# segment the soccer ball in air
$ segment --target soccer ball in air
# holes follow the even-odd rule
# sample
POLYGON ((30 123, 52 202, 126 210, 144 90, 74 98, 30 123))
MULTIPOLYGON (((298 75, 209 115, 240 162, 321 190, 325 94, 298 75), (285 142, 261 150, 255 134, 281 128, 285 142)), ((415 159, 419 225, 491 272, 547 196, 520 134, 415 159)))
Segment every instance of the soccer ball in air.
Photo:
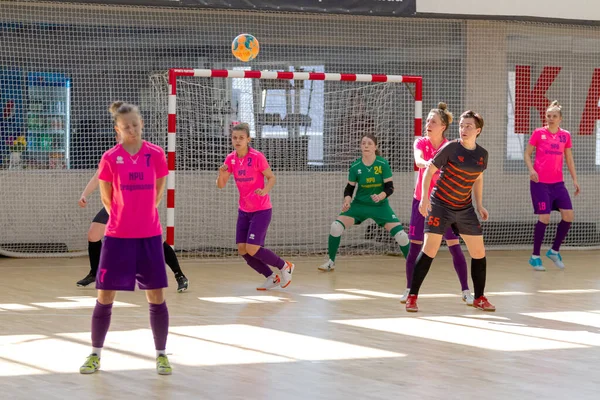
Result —
POLYGON ((259 51, 259 44, 257 39, 253 36, 249 34, 240 34, 233 40, 232 45, 232 53, 237 59, 241 61, 246 62, 253 60, 258 55, 259 51))

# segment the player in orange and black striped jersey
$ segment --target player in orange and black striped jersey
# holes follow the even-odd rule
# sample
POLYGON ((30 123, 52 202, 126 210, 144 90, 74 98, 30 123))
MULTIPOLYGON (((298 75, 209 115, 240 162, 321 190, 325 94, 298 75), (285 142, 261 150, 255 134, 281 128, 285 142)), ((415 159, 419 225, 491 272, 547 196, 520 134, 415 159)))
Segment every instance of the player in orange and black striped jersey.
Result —
POLYGON ((490 303, 484 295, 486 276, 486 261, 482 230, 475 209, 484 221, 488 219, 488 213, 482 204, 483 182, 483 171, 487 168, 488 152, 475 142, 483 127, 483 117, 472 111, 467 111, 460 116, 460 139, 448 143, 434 157, 423 178, 421 202, 418 209, 425 218, 425 238, 422 250, 418 257, 405 309, 410 312, 417 312, 417 295, 441 244, 442 237, 448 227, 452 227, 455 234, 460 235, 465 243, 472 258, 471 269, 475 295, 474 307, 486 311, 495 311, 495 307, 490 303), (440 175, 429 199, 426 194, 432 178, 439 168, 440 175))

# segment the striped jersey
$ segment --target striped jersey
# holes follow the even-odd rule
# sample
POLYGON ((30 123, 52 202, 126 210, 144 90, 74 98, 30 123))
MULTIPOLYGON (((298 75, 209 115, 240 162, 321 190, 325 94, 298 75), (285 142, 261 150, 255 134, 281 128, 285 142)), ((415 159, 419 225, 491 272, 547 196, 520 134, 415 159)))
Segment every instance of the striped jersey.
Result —
POLYGON ((471 194, 474 183, 487 167, 488 159, 488 152, 482 147, 478 145, 472 150, 466 149, 458 139, 450 142, 440 150, 433 159, 431 163, 441 170, 440 176, 431 195, 431 202, 454 210, 461 210, 472 206, 472 201, 471 194))

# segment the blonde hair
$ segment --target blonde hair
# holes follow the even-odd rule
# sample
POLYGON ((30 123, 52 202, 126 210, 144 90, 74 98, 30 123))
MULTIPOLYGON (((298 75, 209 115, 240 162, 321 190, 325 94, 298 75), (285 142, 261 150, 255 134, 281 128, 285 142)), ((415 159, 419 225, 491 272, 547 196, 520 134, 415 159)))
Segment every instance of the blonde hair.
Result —
POLYGON ((562 107, 557 100, 555 100, 551 102, 551 103, 548 107, 546 111, 546 112, 551 111, 558 111, 561 117, 562 117, 562 107))
POLYGON ((448 127, 453 121, 453 115, 447 108, 447 104, 443 102, 439 102, 436 108, 431 109, 429 113, 431 114, 435 114, 439 116, 445 128, 443 132, 444 137, 445 137, 445 133, 448 127))
POLYGON ((134 112, 141 117, 139 109, 136 105, 131 104, 121 101, 115 101, 110 105, 109 110, 113 117, 114 122, 117 122, 118 117, 129 113, 134 112))

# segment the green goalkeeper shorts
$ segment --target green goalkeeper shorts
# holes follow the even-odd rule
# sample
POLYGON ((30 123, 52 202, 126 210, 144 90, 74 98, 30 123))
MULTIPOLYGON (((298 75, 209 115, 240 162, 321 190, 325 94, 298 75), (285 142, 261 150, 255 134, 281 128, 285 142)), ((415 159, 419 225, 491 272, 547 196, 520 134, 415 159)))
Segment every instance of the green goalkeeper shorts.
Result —
POLYGON ((400 223, 400 221, 390 206, 388 202, 378 205, 368 205, 352 202, 350 208, 345 212, 343 212, 339 215, 350 217, 354 219, 356 225, 360 224, 368 219, 372 219, 378 225, 383 227, 386 223, 400 223))

